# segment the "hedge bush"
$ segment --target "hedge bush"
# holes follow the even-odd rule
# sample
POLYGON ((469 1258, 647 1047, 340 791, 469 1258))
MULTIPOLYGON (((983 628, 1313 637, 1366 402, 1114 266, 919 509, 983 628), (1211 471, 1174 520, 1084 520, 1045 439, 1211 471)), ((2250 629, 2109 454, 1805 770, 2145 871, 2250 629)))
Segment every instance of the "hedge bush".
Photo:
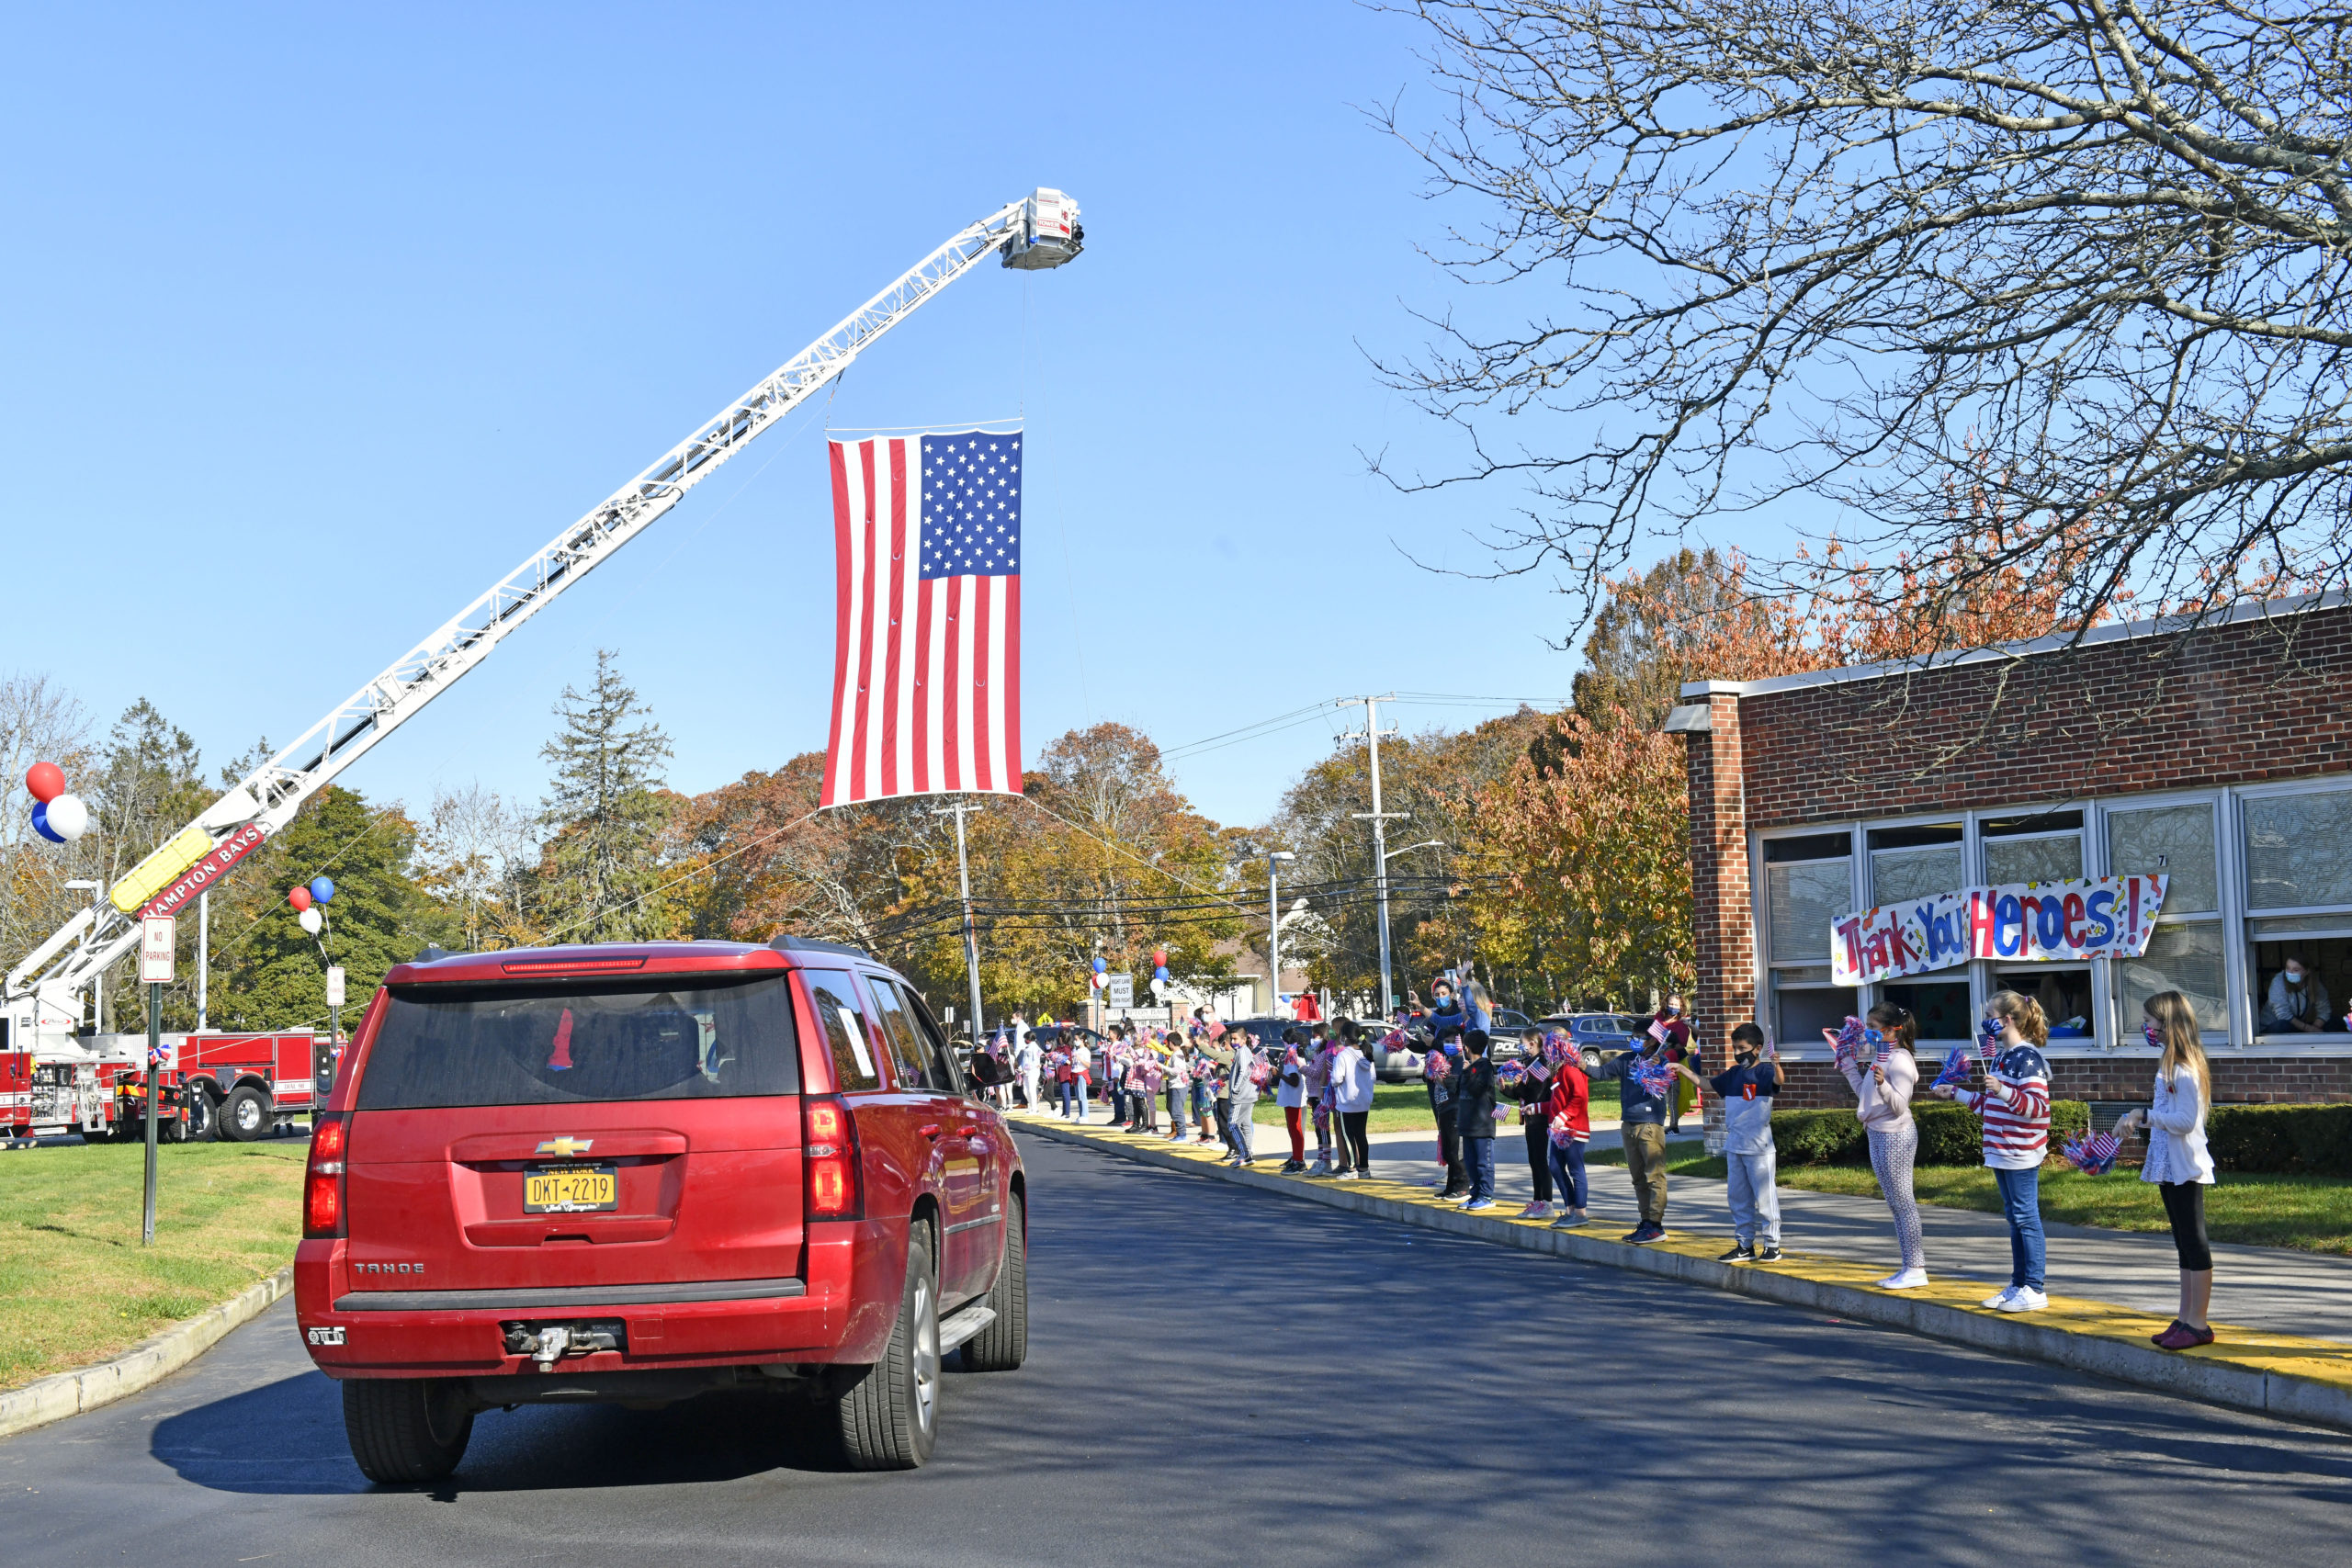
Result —
MULTIPOLYGON (((1772 1125, 1777 1158, 1792 1165, 1869 1164, 1867 1134, 1853 1110, 1775 1111, 1772 1125)), ((1917 1166, 1973 1166, 1982 1163, 1982 1134, 1980 1118, 1967 1108, 1941 1100, 1913 1101, 1912 1113, 1920 1132, 1917 1166)), ((2064 1143, 2083 1134, 2089 1127, 2089 1109, 2086 1101, 2054 1100, 2052 1107, 2050 1146, 2053 1152, 2064 1143)), ((2343 1147, 2352 1153, 2352 1140, 2343 1147)))
POLYGON ((2226 1171, 2352 1177, 2352 1104, 2301 1104, 2294 1105, 2218 1105, 2208 1114, 2208 1146, 2219 1169, 2226 1171))

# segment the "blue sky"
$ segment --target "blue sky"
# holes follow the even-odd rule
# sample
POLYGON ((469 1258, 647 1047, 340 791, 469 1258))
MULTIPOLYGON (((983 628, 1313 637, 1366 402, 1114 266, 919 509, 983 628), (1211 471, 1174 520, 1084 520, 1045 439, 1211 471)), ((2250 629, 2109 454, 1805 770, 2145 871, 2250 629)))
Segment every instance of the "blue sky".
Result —
MULTIPOLYGON (((1395 96, 1430 109, 1412 23, 1340 3, 1180 6, 136 8, 17 17, 0 184, 11 240, 0 254, 0 427, 12 587, 0 668, 48 671, 104 722, 143 694, 223 761, 262 734, 285 741, 687 432, 970 219, 1043 183, 1081 200, 1090 246, 1077 265, 1040 276, 986 269, 957 284, 859 363, 827 406, 773 432, 345 776, 373 797, 412 801, 469 779, 536 801, 552 699, 609 645, 674 741, 673 784, 700 791, 824 743, 833 630, 823 432, 1023 417, 1028 429, 1024 728, 1031 749, 1069 726, 1117 718, 1172 747, 1359 691, 1563 698, 1574 669, 1547 580, 1478 582, 1430 574, 1399 553, 1472 569, 1486 558, 1462 534, 1517 502, 1506 487, 1407 498, 1366 473, 1361 449, 1442 463, 1444 446, 1365 361, 1419 341, 1408 308, 1442 309, 1457 293, 1419 251, 1442 230, 1409 156, 1366 124, 1359 107, 1395 96)), ((1183 786, 1220 820, 1258 821, 1344 724, 1338 714, 1182 761, 1183 786)), ((1404 708, 1406 726, 1471 721, 1492 706, 1404 708)))

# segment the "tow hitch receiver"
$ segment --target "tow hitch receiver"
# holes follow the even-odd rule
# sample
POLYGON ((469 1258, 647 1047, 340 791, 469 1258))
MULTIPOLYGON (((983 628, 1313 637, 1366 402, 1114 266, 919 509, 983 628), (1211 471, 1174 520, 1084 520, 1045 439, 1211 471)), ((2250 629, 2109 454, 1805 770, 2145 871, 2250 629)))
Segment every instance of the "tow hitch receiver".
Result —
POLYGON ((625 1324, 618 1320, 542 1323, 510 1322, 502 1324, 506 1351, 512 1355, 531 1357, 543 1371, 568 1356, 583 1356, 600 1350, 625 1350, 625 1324))

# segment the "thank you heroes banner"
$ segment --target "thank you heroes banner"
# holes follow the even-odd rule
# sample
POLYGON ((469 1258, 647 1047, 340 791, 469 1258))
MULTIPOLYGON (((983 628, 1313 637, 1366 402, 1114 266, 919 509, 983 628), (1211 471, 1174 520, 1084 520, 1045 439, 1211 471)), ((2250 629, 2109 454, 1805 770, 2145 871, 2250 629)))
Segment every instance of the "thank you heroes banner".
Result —
POLYGON ((2134 874, 2120 877, 1973 887, 1853 913, 1832 920, 1832 979, 1842 986, 1878 982, 1982 959, 2018 962, 2068 962, 2098 956, 2137 957, 2144 953, 2169 880, 2165 874, 2134 874))

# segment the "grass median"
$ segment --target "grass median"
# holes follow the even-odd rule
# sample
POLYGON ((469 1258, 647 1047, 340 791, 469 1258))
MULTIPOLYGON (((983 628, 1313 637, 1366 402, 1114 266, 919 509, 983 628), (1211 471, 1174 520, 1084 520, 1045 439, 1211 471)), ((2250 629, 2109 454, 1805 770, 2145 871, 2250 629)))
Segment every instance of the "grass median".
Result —
POLYGON ((40 1147, 0 1154, 0 1390, 107 1359, 174 1323, 203 1312, 291 1261, 300 1229, 300 1193, 308 1146, 300 1139, 271 1143, 164 1145, 159 1151, 156 1245, 141 1245, 144 1146, 109 1144, 40 1147))
MULTIPOLYGON (((2205 1195, 2208 1236, 2214 1241, 2352 1256, 2352 1181, 2328 1178, 2222 1172, 2205 1195)), ((2156 1188, 2126 1168, 2098 1178, 2053 1164, 2043 1168, 2040 1186, 2041 1213, 2052 1223, 2168 1234, 2169 1226, 2156 1188)), ((1982 1167, 1922 1167, 1914 1168, 1914 1192, 1919 1202, 1999 1214, 2003 1210, 1991 1171, 1982 1167)), ((1883 1199, 1873 1175, 1867 1167, 1782 1166, 1777 1173, 1780 1187, 1883 1199)), ((1694 1153, 1668 1155, 1668 1175, 1724 1179, 1725 1160, 1694 1153)), ((1623 1166, 1622 1150, 1602 1150, 1587 1156, 1591 1164, 1623 1166)))

